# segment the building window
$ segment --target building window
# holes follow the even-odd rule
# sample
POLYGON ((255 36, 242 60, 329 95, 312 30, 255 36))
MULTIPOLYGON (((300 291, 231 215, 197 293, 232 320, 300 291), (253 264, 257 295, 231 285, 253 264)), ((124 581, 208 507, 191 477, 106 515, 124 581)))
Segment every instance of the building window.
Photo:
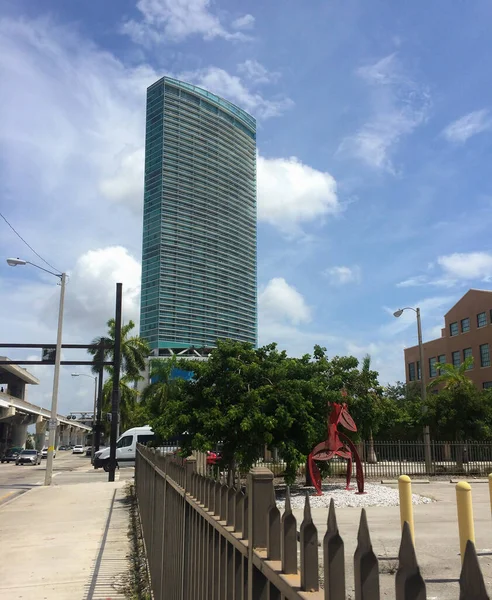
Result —
POLYGON ((492 381, 487 381, 489 382, 483 382, 483 389, 492 389, 492 381))
POLYGON ((415 381, 416 377, 416 375, 415 362, 414 364, 413 362, 408 364, 408 367, 409 381, 415 381))
POLYGON ((416 365, 417 367, 417 380, 421 380, 421 374, 420 361, 417 361, 416 365))
POLYGON ((461 363, 460 351, 455 351, 453 352, 452 353, 452 363, 455 367, 459 367, 461 363))
POLYGON ((444 354, 438 356, 438 362, 441 364, 445 364, 446 362, 446 355, 444 354))
POLYGON ((477 315, 477 327, 481 328, 487 325, 487 319, 486 312, 482 312, 478 314, 477 315))
POLYGON ((466 333, 466 332, 470 331, 470 318, 467 317, 467 318, 461 320, 461 329, 462 333, 466 333))
POLYGON ((454 322, 450 324, 450 334, 451 336, 455 336, 458 335, 459 332, 458 327, 458 323, 456 322, 454 322))
MULTIPOLYGON (((472 348, 465 348, 463 351, 463 359, 465 360, 468 358, 472 358, 472 348)), ((473 368, 473 363, 466 369, 469 370, 473 368)))
POLYGON ((489 344, 483 344, 481 345, 480 346, 480 352, 481 366, 484 367, 490 367, 491 364, 490 361, 489 344))
POLYGON ((429 373, 431 378, 437 376, 437 371, 435 367, 436 363, 437 362, 435 357, 429 359, 429 373))

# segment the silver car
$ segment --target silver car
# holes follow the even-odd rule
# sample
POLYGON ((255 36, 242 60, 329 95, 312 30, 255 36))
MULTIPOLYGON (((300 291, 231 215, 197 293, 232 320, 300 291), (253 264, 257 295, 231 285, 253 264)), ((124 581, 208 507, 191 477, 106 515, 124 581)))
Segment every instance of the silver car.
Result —
POLYGON ((41 453, 36 450, 24 449, 18 456, 15 463, 17 465, 22 465, 26 464, 37 465, 41 464, 41 453))

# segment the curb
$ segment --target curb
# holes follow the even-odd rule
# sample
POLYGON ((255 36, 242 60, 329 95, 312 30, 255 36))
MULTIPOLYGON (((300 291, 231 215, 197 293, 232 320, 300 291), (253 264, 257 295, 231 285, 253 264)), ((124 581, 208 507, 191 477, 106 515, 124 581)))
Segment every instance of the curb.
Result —
MULTIPOLYGON (((427 479, 412 480, 411 481, 412 486, 414 484, 429 484, 431 480, 427 479)), ((399 480, 395 479, 397 480, 381 480, 381 484, 386 484, 397 485, 399 480)))
POLYGON ((13 493, 14 493, 13 497, 0 504, 0 511, 5 507, 9 505, 20 497, 26 494, 35 490, 39 486, 34 487, 27 490, 14 491, 13 493))

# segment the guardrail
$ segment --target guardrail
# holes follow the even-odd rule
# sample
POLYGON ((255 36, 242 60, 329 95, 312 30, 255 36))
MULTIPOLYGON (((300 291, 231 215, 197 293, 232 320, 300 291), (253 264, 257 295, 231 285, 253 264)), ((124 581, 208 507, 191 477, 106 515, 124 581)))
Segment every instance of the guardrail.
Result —
MULTIPOLYGON (((296 520, 292 512, 288 492, 283 516, 276 506, 272 472, 263 467, 255 467, 249 472, 246 487, 232 487, 196 472, 196 457, 184 459, 162 455, 139 445, 136 462, 136 491, 154 598, 162 600, 345 600, 345 580, 344 543, 339 534, 333 500, 328 513, 328 528, 323 540, 323 559, 321 565, 325 590, 320 590, 319 579, 318 532, 312 520, 308 495, 298 536, 296 520)), ((365 510, 361 511, 357 545, 354 557, 355 600, 380 600, 378 560, 372 548, 365 510)), ((399 555, 399 565, 395 580, 395 600, 426 600, 425 584, 418 567, 409 524, 404 522, 399 555)), ((460 598, 488 599, 473 542, 467 541, 460 579, 460 598)))

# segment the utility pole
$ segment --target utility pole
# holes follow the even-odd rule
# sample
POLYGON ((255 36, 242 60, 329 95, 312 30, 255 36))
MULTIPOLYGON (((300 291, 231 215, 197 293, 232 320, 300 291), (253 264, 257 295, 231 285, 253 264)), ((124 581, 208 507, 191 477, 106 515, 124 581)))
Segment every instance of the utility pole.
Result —
POLYGON ((96 425, 94 445, 96 453, 100 449, 101 437, 102 424, 101 420, 103 395, 104 361, 104 351, 105 339, 101 339, 99 346, 98 355, 100 356, 101 360, 98 366, 99 369, 98 374, 98 383, 97 402, 95 419, 96 417, 96 425))
POLYGON ((64 303, 66 280, 66 272, 59 275, 61 284, 59 308, 57 337, 56 348, 54 372, 52 400, 51 409, 51 417, 49 421, 49 437, 46 469, 45 476, 45 486, 51 485, 53 468, 53 462, 56 440, 56 432, 58 420, 57 413, 57 409, 60 367, 62 346, 62 337, 63 321, 64 303))
POLYGON ((121 336, 122 314, 122 284, 117 282, 116 287, 115 331, 115 335, 113 355, 113 376, 112 399, 112 411, 110 445, 110 454, 109 465, 108 482, 112 482, 115 480, 116 460, 116 447, 119 415, 121 352, 121 336))

